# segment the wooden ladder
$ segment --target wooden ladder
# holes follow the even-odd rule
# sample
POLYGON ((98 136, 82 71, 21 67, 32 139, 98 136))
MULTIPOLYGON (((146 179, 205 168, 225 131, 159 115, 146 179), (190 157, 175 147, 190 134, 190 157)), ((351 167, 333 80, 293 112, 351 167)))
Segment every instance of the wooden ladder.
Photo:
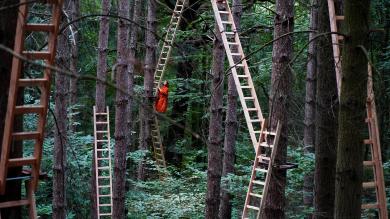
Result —
MULTIPOLYGON (((371 151, 371 160, 363 161, 363 166, 367 168, 372 168, 373 172, 373 181, 362 183, 363 190, 375 189, 376 203, 366 203, 362 204, 362 210, 367 209, 378 209, 379 219, 388 219, 388 214, 386 200, 386 196, 382 160, 381 155, 380 138, 377 118, 372 78, 372 72, 371 67, 368 63, 367 101, 366 104, 367 115, 366 122, 368 126, 369 139, 364 140, 364 144, 369 146, 369 150, 371 151)), ((340 45, 344 37, 342 37, 332 33, 333 56, 334 55, 338 92, 340 97, 341 85, 341 74, 342 76, 341 60, 340 45)), ((342 22, 344 20, 344 16, 340 15, 336 15, 336 6, 334 0, 328 0, 328 5, 330 22, 331 32, 338 32, 338 22, 342 22)))
MULTIPOLYGON (((181 19, 181 15, 183 11, 185 2, 188 0, 177 0, 170 22, 168 26, 167 33, 162 44, 162 46, 154 75, 154 93, 157 93, 157 89, 160 87, 171 53, 172 49, 172 45, 174 41, 176 36, 176 32, 179 26, 181 19)), ((158 166, 166 168, 166 163, 164 153, 164 148, 162 142, 158 120, 157 116, 155 114, 152 123, 152 132, 153 154, 158 166)))
POLYGON ((271 176, 272 166, 274 162, 276 147, 277 149, 281 129, 280 125, 277 126, 276 132, 271 132, 267 131, 266 127, 266 123, 264 119, 260 136, 260 142, 257 147, 254 163, 252 168, 252 172, 246 196, 245 203, 242 215, 242 219, 250 218, 250 210, 255 211, 256 218, 260 217, 264 204, 264 199, 267 195, 268 190, 268 186, 270 182, 271 176))
POLYGON ((257 149, 261 133, 261 125, 264 120, 254 86, 247 62, 242 48, 237 30, 233 20, 233 17, 230 9, 228 3, 217 3, 216 0, 211 0, 212 5, 216 21, 221 34, 224 46, 235 83, 241 104, 243 109, 252 143, 255 150, 257 149))
POLYGON ((97 193, 96 197, 97 205, 97 212, 98 218, 111 218, 112 214, 112 208, 113 204, 112 197, 112 173, 110 139, 109 108, 107 107, 105 112, 96 112, 96 109, 94 105, 93 109, 94 117, 94 149, 96 185, 96 189, 97 193))
POLYGON ((177 0, 176 3, 170 22, 166 31, 167 31, 166 35, 162 44, 162 46, 154 75, 154 90, 155 94, 157 92, 157 88, 160 87, 166 68, 166 66, 168 63, 171 53, 172 49, 172 45, 174 41, 176 36, 176 32, 179 26, 179 24, 181 20, 181 15, 183 11, 186 0, 177 0))
MULTIPOLYGON (((51 68, 44 68, 42 77, 38 78, 25 78, 22 76, 23 64, 22 60, 14 56, 12 62, 12 66, 7 108, 1 151, 0 170, 0 194, 4 194, 6 189, 8 169, 14 167, 31 166, 31 177, 28 184, 28 199, 10 202, 0 203, 0 208, 5 208, 26 205, 30 205, 30 218, 36 218, 34 193, 35 193, 38 183, 44 136, 44 130, 48 108, 48 104, 50 93, 50 86, 51 68), (40 100, 38 104, 32 105, 17 105, 17 96, 25 87, 40 88, 40 100), (10 158, 10 151, 14 142, 19 141, 23 142, 27 140, 34 141, 34 150, 33 155, 28 157, 10 158), (14 130, 14 121, 17 116, 22 116, 28 114, 37 115, 36 130, 30 131, 18 132, 14 130)), ((15 54, 20 54, 31 60, 42 60, 48 65, 53 65, 55 60, 57 36, 59 28, 63 0, 40 1, 41 4, 50 4, 52 11, 52 16, 49 23, 28 23, 28 17, 29 13, 27 0, 20 0, 20 5, 18 11, 14 50, 15 54), (26 32, 44 32, 48 34, 48 44, 45 51, 30 51, 25 49, 26 32)))

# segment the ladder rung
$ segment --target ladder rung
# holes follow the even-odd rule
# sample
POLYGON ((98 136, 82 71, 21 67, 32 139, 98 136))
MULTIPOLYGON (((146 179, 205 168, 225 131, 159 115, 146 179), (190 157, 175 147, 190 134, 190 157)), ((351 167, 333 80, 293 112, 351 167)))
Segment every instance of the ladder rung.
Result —
POLYGON ((263 121, 260 119, 254 119, 249 121, 252 123, 259 122, 263 121))
POLYGON ((247 108, 248 111, 257 111, 257 108, 247 108))
POLYGON ((340 35, 339 36, 338 34, 337 39, 340 41, 344 40, 344 36, 340 35))
POLYGON ((228 42, 229 45, 239 45, 239 43, 235 42, 228 42))
POLYGON ((248 78, 250 76, 246 75, 237 75, 238 78, 248 78))
POLYGON ((101 169, 110 169, 110 167, 108 166, 102 166, 104 167, 100 167, 96 168, 100 170, 101 169))
POLYGON ((98 195, 98 197, 111 197, 111 194, 106 194, 104 195, 98 195))
POLYGON ((27 57, 28 59, 37 60, 49 60, 51 56, 51 55, 52 54, 47 51, 23 51, 23 55, 27 57))
POLYGON ((96 124, 108 124, 108 122, 96 122, 96 124))
POLYGON ((267 157, 265 154, 263 155, 258 156, 259 159, 266 160, 270 160, 270 157, 267 157))
POLYGON ((219 11, 220 14, 229 14, 229 12, 225 11, 219 11))
POLYGON ((265 147, 273 148, 273 145, 271 145, 266 142, 263 142, 259 144, 260 146, 265 147))
POLYGON ((15 207, 19 206, 23 206, 28 205, 30 204, 29 200, 25 199, 21 199, 23 200, 11 201, 9 201, 0 203, 0 209, 5 208, 15 207))
POLYGON ((21 106, 16 106, 15 109, 15 114, 27 114, 31 113, 42 114, 45 108, 43 106, 39 105, 25 105, 21 106))
POLYGON ((38 86, 43 86, 47 85, 48 81, 49 80, 42 78, 38 78, 40 79, 19 79, 18 82, 18 86, 21 87, 38 86))
POLYGON ((95 149, 98 151, 109 151, 109 149, 95 149))
POLYGON ((363 161, 363 165, 366 166, 373 166, 374 164, 374 162, 372 161, 363 161))
POLYGON ((260 210, 260 208, 253 206, 249 205, 245 206, 250 209, 252 209, 258 211, 260 210))
POLYGON ((363 189, 372 189, 376 187, 376 183, 374 182, 363 182, 363 189))
POLYGON ((24 28, 25 28, 26 31, 30 31, 45 32, 54 32, 55 26, 52 24, 46 24, 32 23, 28 23, 30 24, 26 24, 24 28))
POLYGON ((107 115, 107 113, 95 113, 95 115, 107 115))
POLYGON ((30 165, 34 165, 36 162, 36 158, 32 157, 27 157, 29 158, 17 158, 9 159, 8 162, 8 166, 11 167, 21 166, 30 165))
POLYGON ((108 142, 110 140, 96 140, 96 142, 108 142))
POLYGON ((269 171, 267 169, 257 168, 254 169, 259 172, 267 173, 269 171))
POLYGON ((344 20, 344 16, 336 16, 336 20, 344 20))
POLYGON ((373 143, 371 139, 365 139, 364 142, 364 144, 368 145, 373 143))
POLYGON ((102 158, 104 157, 99 157, 101 158, 97 158, 97 160, 110 160, 110 158, 106 157, 102 158))
POLYGON ((111 204, 98 204, 100 208, 101 207, 105 207, 112 206, 111 204))
POLYGON ((378 209, 379 208, 379 204, 375 203, 373 204, 362 204, 361 207, 363 209, 378 209))
POLYGON ((96 131, 96 133, 108 133, 108 131, 96 131))
POLYGON ((99 179, 109 179, 111 177, 107 176, 98 176, 99 179))
POLYGON ((259 185, 263 185, 264 187, 265 184, 266 183, 261 181, 255 180, 251 181, 255 184, 259 185))
POLYGON ((237 33, 235 32, 225 32, 225 34, 229 35, 233 35, 237 33))
POLYGON ((262 195, 257 194, 253 193, 249 193, 250 195, 255 197, 262 198, 262 195))
POLYGON ((102 185, 98 186, 98 188, 109 188, 111 186, 109 185, 102 185))
POLYGON ((40 132, 14 132, 13 134, 12 132, 12 137, 16 140, 24 140, 39 139, 41 135, 40 132))
POLYGON ((240 63, 239 64, 235 64, 236 67, 244 67, 244 64, 240 63))
POLYGON ((253 87, 250 86, 239 86, 243 89, 249 89, 253 87))
POLYGON ((244 100, 254 100, 256 98, 252 97, 243 97, 244 100))
POLYGON ((232 56, 241 56, 241 53, 231 53, 232 56))
POLYGON ((230 21, 222 21, 222 24, 234 24, 230 21))
POLYGON ((113 214, 111 213, 101 213, 98 215, 103 216, 111 216, 113 214))

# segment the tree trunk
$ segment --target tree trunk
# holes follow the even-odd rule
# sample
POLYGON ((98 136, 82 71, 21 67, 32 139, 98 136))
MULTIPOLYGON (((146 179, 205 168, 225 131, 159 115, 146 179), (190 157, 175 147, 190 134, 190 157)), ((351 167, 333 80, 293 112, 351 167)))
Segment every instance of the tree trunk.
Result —
MULTIPOLYGON (((321 48, 317 54, 318 65, 317 68, 317 97, 316 116, 315 165, 315 213, 314 218, 332 218, 334 206, 334 195, 336 155, 337 137, 337 119, 338 99, 336 79, 336 75, 334 67, 334 61, 332 48, 331 35, 327 35, 318 39, 318 48, 321 48)), ((318 25, 319 33, 323 33, 330 32, 330 28, 328 6, 326 1, 321 1, 319 11, 318 25)))
MULTIPOLYGON (((53 160, 53 218, 58 219, 66 219, 67 204, 66 199, 66 172, 67 164, 66 160, 67 130, 67 109, 69 82, 68 77, 63 74, 56 74, 55 79, 55 85, 56 89, 55 98, 55 128, 53 160)), ((61 68, 68 68, 69 64, 69 45, 67 39, 67 31, 58 36, 57 49, 57 65, 61 68)))
MULTIPOLYGON (((287 150, 289 105, 291 99, 292 87, 292 72, 288 63, 291 61, 293 50, 293 36, 292 35, 280 39, 273 43, 272 64, 272 71, 270 103, 270 125, 272 130, 276 130, 277 124, 279 121, 282 126, 278 148, 276 152, 275 161, 276 164, 283 164, 286 162, 287 150)), ((265 218, 271 218, 276 219, 285 217, 285 197, 284 195, 286 183, 286 171, 275 168, 273 168, 272 173, 268 196, 266 197, 264 209, 264 214, 265 218)), ((293 31, 294 27, 294 0, 276 0, 276 12, 274 28, 274 39, 282 35, 293 31)))
MULTIPOLYGON (((125 187, 126 179, 126 161, 128 129, 127 128, 127 119, 128 103, 128 98, 126 94, 118 90, 116 92, 116 104, 115 127, 115 139, 114 162, 114 173, 113 196, 113 219, 120 219, 125 218, 125 197, 126 191, 125 187)), ((119 88, 126 91, 128 90, 128 78, 127 71, 128 51, 129 29, 129 25, 128 21, 119 18, 118 23, 117 52, 117 60, 116 83, 119 88)), ((120 17, 129 18, 129 0, 120 0, 118 3, 118 14, 120 17)))
MULTIPOLYGON (((99 33, 98 52, 97 74, 97 78, 103 81, 106 81, 107 75, 107 60, 108 48, 109 26, 109 18, 102 16, 100 19, 99 33)), ((96 88, 95 103, 97 112, 105 112, 106 104, 106 85, 100 81, 96 81, 96 88)), ((93 219, 97 218, 96 184, 95 177, 96 179, 95 166, 95 159, 93 155, 92 166, 92 175, 90 184, 91 186, 91 196, 90 194, 91 202, 91 218, 93 219)), ((102 0, 102 14, 109 14, 110 8, 111 7, 110 0, 102 0)))
MULTIPOLYGON (((315 135, 315 111, 316 81, 317 59, 316 55, 317 51, 317 42, 311 40, 315 37, 316 33, 309 33, 309 42, 312 41, 308 48, 308 61, 307 65, 306 86, 305 106, 304 131, 304 152, 305 156, 309 157, 314 153, 315 135)), ((314 178, 312 171, 304 176, 304 191, 303 201, 305 206, 309 208, 313 206, 313 190, 314 186, 313 184, 314 178)), ((310 26, 310 30, 317 31, 318 27, 318 0, 312 0, 311 5, 310 26)), ((306 217, 311 219, 311 214, 306 217)))
POLYGON ((340 100, 339 120, 339 134, 337 155, 336 178, 335 218, 361 218, 361 201, 362 187, 363 165, 363 146, 364 133, 367 128, 365 122, 366 114, 365 107, 367 95, 367 58, 362 49, 358 46, 367 46, 369 34, 369 18, 370 0, 345 0, 344 5, 345 13, 344 32, 346 35, 344 42, 342 60, 342 80, 340 100))
MULTIPOLYGON (((156 55, 155 55, 157 43, 155 33, 157 29, 156 14, 157 4, 155 0, 149 0, 148 3, 147 26, 146 37, 146 44, 145 63, 144 86, 144 90, 142 104, 140 107, 140 139, 139 150, 148 150, 148 145, 151 145, 151 131, 150 126, 152 117, 153 101, 154 98, 153 93, 153 86, 154 76, 156 61, 156 55)), ((141 161, 138 168, 138 179, 144 180, 145 176, 145 170, 144 163, 145 162, 141 161)))
MULTIPOLYGON (((133 117, 132 113, 133 101, 133 97, 134 91, 133 87, 134 83, 135 65, 137 48, 137 44, 139 27, 135 25, 133 25, 133 26, 130 33, 129 56, 128 66, 127 73, 129 78, 128 89, 129 94, 128 99, 129 99, 129 103, 127 111, 128 115, 127 124, 128 130, 129 150, 133 151, 135 149, 133 145, 132 144, 132 138, 131 133, 133 126, 133 117)), ((133 15, 132 21, 135 23, 139 24, 140 22, 141 11, 142 5, 141 0, 135 0, 133 6, 133 15)))
MULTIPOLYGON (((0 142, 2 142, 5 118, 7 109, 8 93, 12 63, 12 56, 10 53, 0 50, 0 55, 1 59, 0 64, 0 142)), ((0 12, 0 44, 12 49, 13 49, 14 44, 17 16, 17 8, 11 8, 0 12)), ((0 197, 0 202, 12 200, 20 200, 21 194, 21 181, 8 181, 6 187, 6 193, 0 197)), ((2 209, 0 217, 4 219, 17 219, 21 218, 21 207, 16 207, 14 208, 2 209)), ((10 157, 21 157, 23 149, 21 142, 15 142, 13 149, 11 150, 10 157)), ((12 168, 8 173, 9 176, 18 175, 20 174, 21 168, 12 168)), ((18 130, 22 130, 22 121, 15 121, 14 127, 18 130)), ((20 1, 16 0, 11 0, 7 2, 9 5, 16 4, 20 1)))
MULTIPOLYGON (((78 29, 79 31, 79 26, 77 22, 72 24, 72 28, 73 32, 71 47, 70 72, 71 71, 76 77, 78 74, 78 50, 79 36, 78 29)), ((70 86, 69 90, 70 94, 70 105, 72 106, 76 104, 77 102, 77 78, 70 78, 70 86)), ((72 0, 71 20, 74 20, 80 16, 80 4, 79 0, 72 0)), ((73 129, 73 125, 69 128, 73 129)))
MULTIPOLYGON (((225 132, 223 160, 223 165, 222 176, 225 177, 229 174, 234 173, 235 153, 235 145, 237 134, 238 125, 237 118, 237 92, 233 76, 232 74, 229 74, 228 81, 228 86, 227 107, 225 127, 225 132)), ((232 196, 223 185, 228 186, 228 183, 223 183, 222 186, 220 210, 220 219, 231 218, 232 204, 231 202, 232 196)), ((232 6, 233 17, 236 28, 240 33, 240 21, 242 13, 242 9, 241 0, 234 0, 232 6)), ((239 62, 239 60, 235 60, 235 62, 239 62)))
POLYGON ((208 152, 207 188, 206 197, 206 204, 205 219, 213 219, 218 218, 219 214, 220 196, 220 186, 222 170, 222 149, 223 145, 222 130, 223 102, 223 97, 224 63, 225 53, 222 41, 221 35, 218 30, 216 25, 216 38, 214 39, 213 56, 213 78, 211 90, 210 111, 209 133, 208 152))

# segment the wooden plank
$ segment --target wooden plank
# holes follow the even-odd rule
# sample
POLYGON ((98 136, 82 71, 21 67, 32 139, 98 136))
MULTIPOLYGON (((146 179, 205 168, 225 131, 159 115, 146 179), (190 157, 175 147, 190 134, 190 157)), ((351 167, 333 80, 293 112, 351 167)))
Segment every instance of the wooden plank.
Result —
POLYGON ((26 158, 13 158, 8 160, 8 166, 11 167, 17 167, 29 165, 35 165, 37 160, 36 158, 32 157, 28 157, 26 158))
POLYGON ((28 200, 24 199, 20 200, 14 201, 9 201, 0 203, 0 209, 4 208, 8 208, 21 206, 25 206, 30 204, 28 200))
POLYGON ((14 140, 26 140, 39 139, 41 137, 41 133, 34 131, 36 132, 16 132, 12 133, 12 136, 14 140))
POLYGON ((50 52, 48 51, 23 51, 23 55, 28 59, 35 60, 50 60, 52 56, 50 52))
POLYGON ((39 78, 35 79, 19 79, 18 82, 18 86, 21 87, 38 87, 38 86, 42 87, 47 85, 48 84, 48 80, 44 78, 39 78))
POLYGON ((26 24, 25 27, 24 27, 26 31, 30 31, 43 32, 54 32, 55 28, 53 24, 49 24, 35 23, 30 23, 26 24))
POLYGON ((374 204, 362 204, 361 207, 363 209, 378 209, 379 207, 380 206, 376 203, 374 204))
POLYGON ((372 189, 376 188, 376 183, 374 182, 364 182, 362 183, 363 189, 372 189))
POLYGON ((45 107, 41 105, 24 105, 22 106, 16 106, 14 111, 16 115, 25 114, 43 114, 45 111, 45 107))

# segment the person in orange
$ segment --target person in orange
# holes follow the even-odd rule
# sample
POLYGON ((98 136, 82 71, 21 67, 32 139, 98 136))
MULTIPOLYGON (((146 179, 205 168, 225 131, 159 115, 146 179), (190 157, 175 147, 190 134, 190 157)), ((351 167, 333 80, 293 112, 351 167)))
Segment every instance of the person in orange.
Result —
POLYGON ((166 112, 168 104, 168 91, 169 85, 168 81, 164 81, 163 85, 162 87, 157 89, 157 95, 155 103, 155 110, 160 113, 162 113, 166 112))

